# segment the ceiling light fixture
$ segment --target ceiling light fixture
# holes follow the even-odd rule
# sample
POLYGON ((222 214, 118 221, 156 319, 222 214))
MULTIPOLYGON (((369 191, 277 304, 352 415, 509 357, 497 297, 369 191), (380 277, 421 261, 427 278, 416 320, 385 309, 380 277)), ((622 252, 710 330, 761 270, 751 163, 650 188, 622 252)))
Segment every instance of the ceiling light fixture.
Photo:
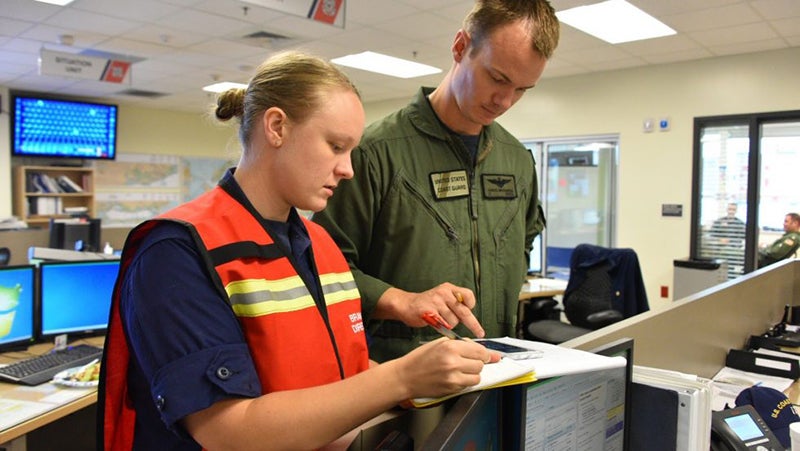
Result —
POLYGON ((237 88, 246 89, 248 85, 246 84, 231 82, 219 82, 203 87, 202 89, 208 92, 219 93, 227 91, 227 90, 237 88))
POLYGON ((39 2, 44 3, 60 6, 64 6, 70 3, 75 0, 34 0, 39 2))
POLYGON ((556 13, 559 20, 571 26, 612 44, 641 40, 677 34, 673 29, 624 0, 609 0, 596 4, 572 8, 556 13))
POLYGON ((434 74, 442 72, 439 68, 370 51, 366 51, 361 53, 348 55, 341 57, 332 59, 331 62, 340 65, 368 71, 405 79, 434 74))

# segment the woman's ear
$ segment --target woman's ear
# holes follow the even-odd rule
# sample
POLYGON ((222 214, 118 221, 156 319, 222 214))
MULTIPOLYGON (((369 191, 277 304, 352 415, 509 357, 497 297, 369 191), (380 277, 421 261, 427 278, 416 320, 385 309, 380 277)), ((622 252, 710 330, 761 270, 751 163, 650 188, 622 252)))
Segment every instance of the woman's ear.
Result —
POLYGON ((266 142, 274 147, 278 147, 283 143, 287 122, 287 117, 284 111, 277 107, 271 107, 265 111, 263 118, 266 142))

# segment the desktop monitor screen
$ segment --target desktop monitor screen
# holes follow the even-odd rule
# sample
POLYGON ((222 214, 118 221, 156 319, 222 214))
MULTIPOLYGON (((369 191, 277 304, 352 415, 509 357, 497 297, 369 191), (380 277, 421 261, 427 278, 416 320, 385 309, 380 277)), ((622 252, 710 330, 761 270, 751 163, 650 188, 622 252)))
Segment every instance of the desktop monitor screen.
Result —
POLYGON ((35 284, 35 267, 31 265, 24 266, 10 266, 0 267, 0 352, 5 352, 17 349, 23 349, 32 343, 35 337, 34 330, 34 302, 36 298, 34 294, 35 284))
POLYGON ((61 334, 78 335, 91 335, 104 333, 107 327, 112 294, 119 267, 119 260, 44 262, 40 263, 40 337, 50 337, 61 334))
POLYGON ((625 413, 620 417, 623 422, 623 451, 631 451, 630 439, 631 441, 631 427, 632 403, 631 399, 633 379, 634 355, 634 340, 630 338, 622 338, 617 340, 590 350, 589 352, 611 357, 620 356, 626 358, 625 375, 624 400, 623 408, 625 413))
POLYGON ((538 275, 542 274, 542 248, 541 246, 542 236, 538 235, 534 240, 532 244, 532 249, 530 254, 529 263, 528 275, 538 275))
POLYGON ((630 380, 626 366, 549 378, 524 386, 520 429, 520 449, 564 450, 579 451, 586 450, 625 451, 627 389, 630 380))

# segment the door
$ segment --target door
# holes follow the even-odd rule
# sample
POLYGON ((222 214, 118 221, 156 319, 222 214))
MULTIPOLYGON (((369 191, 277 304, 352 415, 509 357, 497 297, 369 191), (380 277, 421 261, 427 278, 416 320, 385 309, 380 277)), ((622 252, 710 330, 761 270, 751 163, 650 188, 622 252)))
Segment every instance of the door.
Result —
POLYGON ((544 236, 543 257, 545 274, 549 276, 567 278, 571 253, 578 244, 585 243, 608 247, 612 246, 614 220, 615 176, 618 141, 616 137, 605 136, 533 142, 526 144, 537 153, 537 163, 540 169, 540 193, 547 220, 544 236))

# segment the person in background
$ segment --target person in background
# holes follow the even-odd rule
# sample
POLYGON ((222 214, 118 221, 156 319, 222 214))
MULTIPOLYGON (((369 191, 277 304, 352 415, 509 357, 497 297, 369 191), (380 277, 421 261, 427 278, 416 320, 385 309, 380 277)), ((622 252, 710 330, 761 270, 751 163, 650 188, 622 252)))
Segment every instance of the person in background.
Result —
POLYGON ((136 227, 129 235, 121 259, 121 270, 115 289, 102 366, 99 409, 99 446, 106 450, 303 449, 321 448, 369 419, 410 398, 442 396, 478 383, 484 363, 499 361, 499 355, 472 341, 438 339, 401 358, 379 365, 369 363, 359 295, 346 260, 324 229, 298 215, 296 208, 314 211, 323 209, 341 181, 353 177, 350 155, 362 135, 365 115, 355 86, 333 65, 310 55, 289 51, 264 61, 246 89, 232 89, 219 96, 215 113, 220 121, 237 120, 243 152, 236 168, 229 171, 215 188, 194 200, 136 227))
POLYGON ((736 216, 737 212, 737 204, 732 202, 727 205, 726 216, 720 218, 714 221, 709 230, 710 235, 715 238, 719 239, 722 244, 727 244, 731 243, 740 244, 744 242, 745 236, 745 223, 736 216))
POLYGON ((800 215, 796 213, 788 213, 785 217, 783 226, 785 234, 771 244, 763 247, 758 250, 758 268, 764 267, 790 257, 797 251, 800 246, 800 215))
POLYGON ((341 247, 353 270, 363 301, 372 358, 382 361, 402 355, 435 335, 422 327, 421 312, 434 310, 463 334, 469 330, 476 336, 514 336, 520 288, 525 280, 533 240, 544 228, 545 222, 538 197, 538 182, 532 153, 495 121, 536 85, 559 40, 559 22, 551 5, 545 0, 478 0, 456 33, 451 48, 453 63, 437 88, 422 87, 410 105, 369 126, 359 147, 353 152, 354 180, 343 184, 326 210, 314 215, 312 219, 325 227, 341 247))

